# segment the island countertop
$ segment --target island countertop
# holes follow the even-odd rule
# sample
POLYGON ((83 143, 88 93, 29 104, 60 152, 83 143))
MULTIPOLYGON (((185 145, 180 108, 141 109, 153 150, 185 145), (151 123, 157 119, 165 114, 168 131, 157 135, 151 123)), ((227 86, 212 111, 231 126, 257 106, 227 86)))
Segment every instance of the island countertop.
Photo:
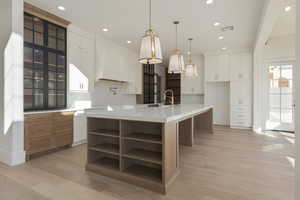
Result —
POLYGON ((183 119, 192 115, 197 114, 203 113, 214 107, 210 105, 198 104, 181 104, 177 105, 162 105, 158 107, 148 107, 148 105, 118 105, 110 106, 112 105, 101 106, 85 110, 86 117, 103 118, 113 119, 132 120, 138 121, 159 122, 164 123, 183 119))

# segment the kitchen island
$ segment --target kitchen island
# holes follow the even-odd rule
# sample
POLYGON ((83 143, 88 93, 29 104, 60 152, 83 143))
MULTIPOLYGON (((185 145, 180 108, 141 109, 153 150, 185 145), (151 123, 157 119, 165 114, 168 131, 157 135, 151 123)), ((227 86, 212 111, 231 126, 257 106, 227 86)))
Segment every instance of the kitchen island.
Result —
POLYGON ((213 111, 213 106, 197 104, 199 105, 162 105, 151 107, 147 105, 105 106, 85 110, 87 118, 88 143, 86 171, 90 171, 114 178, 155 191, 165 194, 172 183, 176 178, 179 173, 179 145, 193 146, 195 133, 202 131, 213 133, 212 121, 213 111))

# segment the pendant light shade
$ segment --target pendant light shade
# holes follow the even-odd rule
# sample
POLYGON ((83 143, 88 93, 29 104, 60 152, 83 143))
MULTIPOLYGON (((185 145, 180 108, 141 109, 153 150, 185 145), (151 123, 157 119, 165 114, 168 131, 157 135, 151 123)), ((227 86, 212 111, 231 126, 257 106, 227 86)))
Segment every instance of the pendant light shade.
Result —
POLYGON ((149 12, 149 28, 146 32, 142 39, 141 43, 140 54, 139 62, 145 64, 155 64, 162 63, 163 58, 162 57, 161 45, 159 37, 154 32, 151 27, 152 26, 151 21, 151 14, 152 0, 149 0, 150 5, 149 6, 150 11, 149 12))
POLYGON ((178 48, 178 36, 177 27, 179 23, 180 22, 176 21, 174 23, 176 27, 176 48, 174 54, 170 56, 169 64, 168 73, 181 73, 183 72, 185 67, 184 60, 183 56, 178 48))
POLYGON ((185 69, 185 76, 190 77, 196 77, 198 76, 197 65, 193 64, 192 61, 191 43, 193 39, 191 38, 189 38, 189 47, 188 58, 188 62, 185 69))

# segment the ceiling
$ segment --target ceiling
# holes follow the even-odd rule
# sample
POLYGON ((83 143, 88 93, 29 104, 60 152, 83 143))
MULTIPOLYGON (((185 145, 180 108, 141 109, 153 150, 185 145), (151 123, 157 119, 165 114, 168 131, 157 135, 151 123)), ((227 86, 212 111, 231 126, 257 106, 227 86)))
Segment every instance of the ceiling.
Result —
MULTIPOLYGON (((219 50, 225 46, 230 50, 250 48, 253 46, 257 30, 259 24, 264 1, 262 0, 214 0, 213 4, 207 5, 204 0, 152 0, 153 7, 153 28, 160 35, 164 57, 168 57, 175 47, 175 28, 172 22, 178 19, 181 23, 179 26, 179 44, 182 50, 186 53, 188 44, 186 39, 194 37, 193 50, 193 54, 200 54, 207 52, 219 50), (233 32, 221 32, 221 27, 229 25, 233 25, 235 29, 233 32), (221 26, 217 27, 212 26, 214 22, 220 22, 221 26), (225 37, 222 41, 217 39, 221 34, 225 37)), ((106 37, 115 42, 133 49, 138 52, 141 38, 148 26, 148 0, 50 0, 25 0, 25 1, 64 18, 85 29, 92 31, 98 31, 106 37), (59 11, 56 6, 63 6, 67 9, 64 11, 59 11), (104 27, 108 27, 109 31, 104 33, 100 30, 104 27), (127 40, 132 40, 131 44, 126 43, 127 40)))
POLYGON ((291 3, 292 6, 293 4, 292 10, 289 12, 284 12, 284 10, 283 10, 281 15, 278 19, 274 27, 270 37, 277 37, 296 34, 296 14, 295 3, 291 3))

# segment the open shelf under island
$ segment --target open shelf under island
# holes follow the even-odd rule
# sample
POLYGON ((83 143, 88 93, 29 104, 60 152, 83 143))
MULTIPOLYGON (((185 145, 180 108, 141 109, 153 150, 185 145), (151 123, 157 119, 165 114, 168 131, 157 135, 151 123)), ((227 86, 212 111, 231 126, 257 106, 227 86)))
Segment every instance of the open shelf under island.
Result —
POLYGON ((149 107, 146 105, 124 106, 104 106, 86 110, 88 126, 87 130, 88 134, 88 157, 86 166, 86 170, 90 171, 114 178, 161 193, 165 194, 172 183, 176 178, 179 173, 179 145, 193 146, 194 140, 194 133, 203 130, 207 132, 213 133, 212 119, 213 113, 213 106, 200 105, 180 105, 149 107))

